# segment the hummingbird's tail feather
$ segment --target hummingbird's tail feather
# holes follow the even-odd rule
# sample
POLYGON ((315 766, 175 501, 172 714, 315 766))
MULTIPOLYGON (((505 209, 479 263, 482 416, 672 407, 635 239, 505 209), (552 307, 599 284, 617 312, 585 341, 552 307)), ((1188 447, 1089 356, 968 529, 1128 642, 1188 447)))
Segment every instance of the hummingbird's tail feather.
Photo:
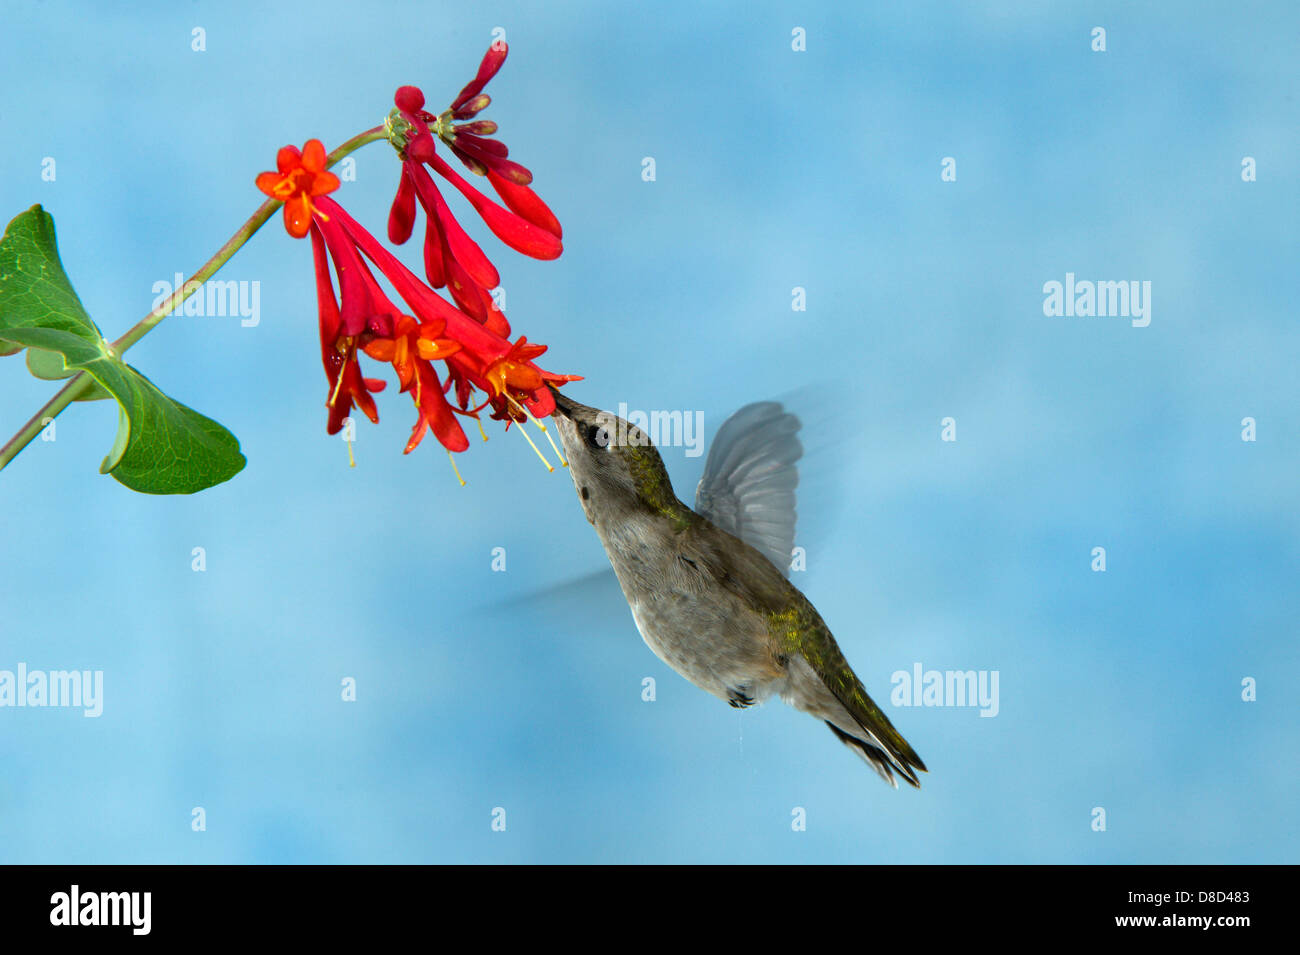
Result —
POLYGON ((826 722, 838 739, 856 752, 888 782, 896 787, 895 774, 919 789, 918 771, 926 771, 925 764, 871 698, 827 634, 827 641, 806 645, 805 653, 790 657, 786 684, 781 694, 788 703, 826 722), (816 665, 807 659, 811 649, 816 665))
MULTIPOLYGON (((894 788, 898 788, 895 772, 916 789, 921 787, 909 760, 900 754, 896 756, 888 753, 878 745, 874 737, 869 741, 846 732, 829 720, 825 720, 826 724, 840 741, 856 752, 888 783, 894 788)), ((925 771, 924 767, 918 760, 915 767, 925 771)))

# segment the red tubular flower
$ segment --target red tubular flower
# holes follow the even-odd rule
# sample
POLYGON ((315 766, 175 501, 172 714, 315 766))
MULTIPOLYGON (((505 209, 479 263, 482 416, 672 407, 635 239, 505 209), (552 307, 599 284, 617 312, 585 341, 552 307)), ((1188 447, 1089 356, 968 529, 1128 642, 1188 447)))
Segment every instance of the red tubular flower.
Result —
POLYGON ((328 268, 323 237, 313 223, 310 229, 317 287, 322 358, 330 388, 328 406, 327 434, 336 434, 341 428, 355 403, 371 421, 377 423, 378 413, 371 392, 382 391, 386 383, 380 380, 362 378, 356 359, 355 344, 340 336, 342 323, 328 268), (345 343, 342 348, 337 347, 341 341, 345 343))
POLYGON ((510 336, 510 325, 489 294, 499 283, 499 274, 478 245, 459 226, 425 166, 430 167, 463 194, 490 229, 505 245, 533 258, 551 260, 562 254, 562 231, 558 219, 530 187, 532 172, 508 158, 509 150, 500 140, 488 138, 498 131, 496 122, 473 119, 491 100, 482 90, 502 66, 509 51, 504 42, 493 43, 483 58, 476 74, 444 112, 436 116, 424 110, 425 96, 414 86, 399 87, 394 97, 396 117, 390 123, 391 137, 403 160, 402 174, 389 217, 389 240, 402 245, 412 235, 417 199, 427 219, 424 255, 426 277, 433 288, 446 287, 459 307, 502 338, 510 336), (441 140, 472 172, 486 177, 505 205, 497 204, 474 188, 437 154, 436 141, 441 140))
MULTIPOLYGON (((448 321, 422 297, 417 297, 418 307, 407 301, 417 315, 407 314, 388 298, 366 263, 378 241, 363 230, 332 200, 322 199, 317 207, 318 220, 312 223, 312 234, 322 236, 313 249, 323 247, 340 278, 340 304, 336 335, 332 343, 334 351, 343 356, 341 377, 332 379, 330 427, 334 427, 340 394, 345 404, 353 400, 375 421, 356 391, 359 371, 349 377, 359 349, 370 358, 392 364, 402 393, 411 393, 418 417, 405 450, 410 453, 430 428, 448 451, 465 451, 469 442, 447 402, 432 362, 445 359, 464 346, 457 340, 441 338, 448 321)), ((326 290, 332 303, 321 307, 328 317, 334 309, 332 285, 326 290)), ((329 269, 326 256, 318 253, 317 272, 329 269)), ((495 352, 500 346, 494 341, 477 342, 495 352)))
MULTIPOLYGON (((449 451, 465 451, 469 443, 455 415, 475 416, 490 403, 498 416, 522 420, 525 408, 540 418, 555 408, 549 385, 577 379, 542 371, 531 360, 546 350, 522 339, 513 346, 500 329, 509 330, 503 316, 497 323, 483 308, 491 302, 482 283, 497 284, 496 271, 450 215, 440 197, 428 197, 449 281, 461 283, 451 291, 464 310, 451 305, 413 274, 327 194, 338 186, 337 178, 325 171, 325 151, 319 141, 311 140, 302 151, 286 146, 277 154, 277 172, 260 174, 256 183, 265 193, 285 202, 285 229, 295 237, 311 236, 317 289, 322 359, 329 385, 327 432, 336 434, 355 407, 376 423, 379 415, 372 395, 384 389, 384 381, 362 376, 359 354, 392 365, 402 393, 410 393, 418 415, 405 451, 410 453, 430 430, 449 451), (394 303, 375 278, 370 265, 376 266, 397 292, 405 308, 394 303), (469 407, 475 389, 488 395, 479 407, 469 407), (433 365, 438 361, 446 362, 447 378, 445 384, 433 365), (454 384, 457 408, 446 397, 454 384), (481 292, 477 309, 468 291, 481 292), (338 279, 337 296, 330 268, 338 279)), ((425 169, 404 164, 403 183, 389 221, 390 237, 411 231, 415 199, 433 185, 425 169)))
POLYGON ((507 206, 518 215, 544 231, 554 234, 557 239, 562 237, 562 229, 558 220, 542 200, 527 185, 520 185, 511 180, 505 178, 492 169, 488 169, 486 175, 489 181, 507 206))

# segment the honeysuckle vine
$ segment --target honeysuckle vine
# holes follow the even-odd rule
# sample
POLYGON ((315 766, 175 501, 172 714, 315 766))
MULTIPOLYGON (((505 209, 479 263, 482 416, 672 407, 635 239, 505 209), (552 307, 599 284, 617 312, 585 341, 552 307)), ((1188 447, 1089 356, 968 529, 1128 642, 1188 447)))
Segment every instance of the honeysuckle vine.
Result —
MULTIPOLYGON (((107 341, 82 306, 58 259, 53 220, 39 205, 13 219, 0 242, 0 356, 27 350, 27 366, 36 377, 68 381, 0 450, 2 470, 56 417, 76 401, 116 398, 120 410, 117 440, 100 468, 133 489, 151 493, 192 493, 230 478, 245 465, 236 438, 221 425, 165 395, 121 357, 203 285, 280 209, 288 236, 310 239, 317 291, 319 338, 327 388, 327 433, 340 432, 355 409, 377 422, 375 397, 387 384, 362 372, 360 356, 392 370, 400 393, 409 393, 417 416, 405 449, 409 454, 430 432, 450 455, 470 446, 458 418, 473 418, 486 441, 479 414, 489 408, 493 419, 545 427, 542 421, 555 408, 551 389, 579 377, 548 372, 534 363, 547 347, 511 337, 511 325, 491 295, 501 278, 494 263, 460 225, 428 172, 432 169, 464 197, 493 234, 513 250, 538 259, 556 259, 562 251, 560 222, 531 188, 532 172, 509 157, 494 122, 475 118, 491 101, 483 89, 506 61, 506 44, 495 42, 482 59, 478 73, 440 115, 424 111, 425 94, 412 85, 398 88, 388 119, 328 152, 318 140, 279 149, 275 170, 258 174, 255 184, 268 198, 198 271, 117 340, 107 341), (417 200, 426 217, 423 281, 352 217, 334 195, 343 184, 329 169, 357 149, 382 139, 391 143, 401 163, 397 191, 388 219, 388 239, 400 246, 413 232, 417 200), (438 143, 493 187, 503 206, 478 191, 438 154, 438 143), (396 301, 385 292, 372 268, 397 292, 396 301)), ((531 438, 527 440, 550 469, 550 463, 531 438)))

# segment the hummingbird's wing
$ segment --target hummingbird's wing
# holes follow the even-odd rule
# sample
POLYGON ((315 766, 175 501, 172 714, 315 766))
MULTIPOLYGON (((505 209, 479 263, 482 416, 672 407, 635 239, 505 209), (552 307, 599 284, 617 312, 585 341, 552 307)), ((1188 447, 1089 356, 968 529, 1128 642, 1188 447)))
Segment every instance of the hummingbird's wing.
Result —
POLYGON ((798 483, 797 463, 804 451, 797 435, 801 425, 799 419, 776 402, 757 402, 741 408, 724 422, 710 446, 704 471, 697 489, 694 509, 713 524, 757 549, 788 577, 794 539, 796 518, 795 489, 798 483))
MULTIPOLYGON (((697 488, 695 510, 712 523, 758 549, 788 578, 796 515, 794 487, 799 482, 795 463, 802 458, 803 446, 795 434, 801 427, 800 419, 776 401, 747 404, 725 420, 709 448, 705 470, 697 488), (754 516, 743 521, 747 509, 754 516)), ((571 601, 597 603, 603 594, 616 593, 613 570, 608 567, 504 600, 495 599, 482 605, 479 610, 512 610, 527 606, 535 610, 543 602, 554 604, 571 601)), ((835 462, 822 460, 818 469, 824 476, 835 462)), ((840 497, 833 487, 822 496, 829 501, 840 497)), ((802 400, 802 404, 810 405, 807 394, 799 393, 789 400, 802 400)), ((824 416, 813 412, 812 417, 820 421, 824 416)))

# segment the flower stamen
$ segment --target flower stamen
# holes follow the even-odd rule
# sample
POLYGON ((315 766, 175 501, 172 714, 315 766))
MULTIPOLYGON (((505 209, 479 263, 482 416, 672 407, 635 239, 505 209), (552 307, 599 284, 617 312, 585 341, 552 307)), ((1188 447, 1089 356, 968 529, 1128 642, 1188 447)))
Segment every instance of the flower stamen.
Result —
POLYGON ((539 419, 524 405, 516 400, 507 393, 506 398, 515 408, 523 412, 546 436, 562 466, 566 468, 570 465, 555 442, 545 424, 539 419))
POLYGON ((461 486, 464 487, 468 484, 463 478, 460 473, 457 466, 452 452, 448 451, 448 457, 454 472, 461 486))
POLYGON ((344 368, 340 367, 338 375, 335 381, 334 387, 327 403, 328 407, 333 408, 335 404, 341 389, 342 380, 344 376, 344 368))
POLYGON ((347 368, 348 350, 348 345, 341 341, 334 346, 338 352, 343 356, 343 363, 340 365, 333 389, 327 402, 328 407, 333 408, 335 404, 340 391, 345 372, 347 368))
MULTIPOLYGON (((553 473, 555 468, 546 458, 528 434, 525 428, 521 427, 516 430, 523 436, 546 467, 548 471, 553 473)), ((511 399, 512 403, 518 404, 511 399)))

